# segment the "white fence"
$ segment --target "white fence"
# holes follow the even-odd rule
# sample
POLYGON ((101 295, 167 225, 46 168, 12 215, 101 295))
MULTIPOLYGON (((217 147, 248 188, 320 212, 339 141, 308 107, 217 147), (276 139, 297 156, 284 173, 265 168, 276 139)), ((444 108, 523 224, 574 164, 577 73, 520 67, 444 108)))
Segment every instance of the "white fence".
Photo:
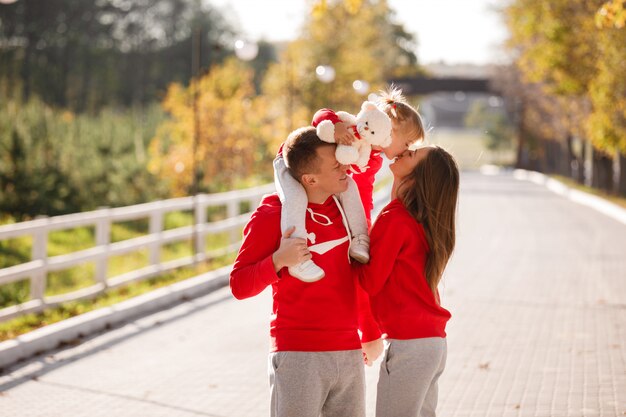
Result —
POLYGON ((30 299, 21 304, 0 309, 0 321, 60 304, 64 302, 92 297, 107 289, 146 279, 171 270, 236 251, 241 243, 240 228, 246 224, 251 213, 240 213, 241 203, 248 203, 250 210, 254 210, 264 195, 274 191, 273 183, 258 187, 215 194, 165 200, 144 204, 45 218, 9 225, 0 226, 0 241, 27 236, 32 236, 32 253, 30 261, 0 270, 0 285, 28 279, 30 283, 30 299), (45 296, 48 273, 66 269, 86 262, 95 262, 95 285, 72 292, 53 296, 45 296), (95 228, 95 246, 72 253, 48 257, 48 234, 53 231, 73 229, 86 226, 95 228), (108 258, 148 248, 149 254, 149 265, 117 276, 107 277, 108 258), (115 223, 149 218, 149 233, 143 236, 111 243, 111 225, 115 223), (163 245, 190 239, 194 242, 194 254, 190 256, 169 261, 161 261, 161 250, 163 245), (190 225, 164 231, 164 218, 166 213, 177 211, 194 211, 194 223, 190 225), (230 232, 230 240, 228 246, 212 251, 205 251, 207 235, 230 232), (207 223, 208 207, 226 207, 226 219, 207 223))

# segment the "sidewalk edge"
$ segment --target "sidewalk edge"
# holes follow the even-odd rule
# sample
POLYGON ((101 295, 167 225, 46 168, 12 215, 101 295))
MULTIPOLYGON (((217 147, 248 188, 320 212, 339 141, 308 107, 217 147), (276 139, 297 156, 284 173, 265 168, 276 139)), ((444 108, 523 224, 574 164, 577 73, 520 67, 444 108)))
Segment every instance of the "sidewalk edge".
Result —
POLYGON ((626 209, 603 198, 589 193, 572 188, 559 181, 539 172, 520 169, 506 170, 491 166, 483 166, 480 171, 484 175, 492 175, 497 174, 503 171, 512 174, 514 179, 532 182, 538 185, 544 186, 549 190, 574 202, 591 208, 625 225, 626 225, 626 209))
POLYGON ((134 318, 158 311, 184 300, 199 297, 227 285, 233 265, 229 265, 149 292, 119 303, 88 312, 59 322, 48 325, 17 337, 0 343, 0 369, 13 365, 20 361, 54 349, 65 343, 69 343, 78 338, 93 334, 134 318))

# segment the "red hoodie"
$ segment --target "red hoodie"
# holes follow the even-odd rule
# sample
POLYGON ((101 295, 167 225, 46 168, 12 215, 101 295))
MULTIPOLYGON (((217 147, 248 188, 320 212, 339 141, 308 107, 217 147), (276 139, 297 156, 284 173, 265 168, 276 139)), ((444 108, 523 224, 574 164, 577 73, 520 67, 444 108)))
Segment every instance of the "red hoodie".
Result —
MULTIPOLYGON (((371 212, 373 209, 373 192, 375 176, 382 166, 382 158, 379 151, 372 151, 366 168, 361 170, 355 165, 352 166, 353 173, 352 177, 357 184, 368 222, 371 223, 371 212)), ((319 110, 313 115, 312 126, 315 127, 323 120, 329 120, 334 124, 341 122, 336 113, 332 110, 324 108, 319 110)))
POLYGON ((371 230, 370 263, 361 267, 360 281, 363 288, 370 294, 371 308, 382 332, 392 339, 409 339, 433 337, 446 337, 445 326, 451 314, 437 303, 425 277, 425 265, 430 250, 423 226, 414 219, 398 199, 394 199, 382 211, 376 220, 371 230))
POLYGON ((370 311, 367 296, 361 291, 357 301, 357 275, 348 258, 348 236, 341 214, 332 196, 322 204, 309 203, 306 220, 306 228, 312 239, 308 243, 314 262, 327 273, 321 281, 305 283, 291 276, 285 267, 276 274, 271 255, 279 248, 281 236, 280 225, 281 202, 276 194, 264 198, 244 230, 244 239, 230 276, 230 284, 233 295, 239 299, 255 296, 271 284, 273 296, 273 309, 270 326, 271 351, 330 351, 360 349, 362 343, 380 338, 380 333, 370 311), (357 331, 359 327, 362 332, 361 342, 357 331))

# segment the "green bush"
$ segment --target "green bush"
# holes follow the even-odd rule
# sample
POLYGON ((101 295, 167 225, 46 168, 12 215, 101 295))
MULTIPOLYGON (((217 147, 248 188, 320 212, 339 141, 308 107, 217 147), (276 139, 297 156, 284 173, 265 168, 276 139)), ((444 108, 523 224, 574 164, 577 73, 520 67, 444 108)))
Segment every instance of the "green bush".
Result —
POLYGON ((53 109, 37 99, 32 99, 27 102, 0 96, 0 213, 20 221, 40 215, 56 215, 91 210, 103 206, 124 206, 167 197, 168 193, 162 183, 147 171, 147 147, 157 127, 165 116, 157 103, 142 109, 129 109, 122 111, 110 108, 103 109, 97 116, 75 115, 71 112, 53 109))

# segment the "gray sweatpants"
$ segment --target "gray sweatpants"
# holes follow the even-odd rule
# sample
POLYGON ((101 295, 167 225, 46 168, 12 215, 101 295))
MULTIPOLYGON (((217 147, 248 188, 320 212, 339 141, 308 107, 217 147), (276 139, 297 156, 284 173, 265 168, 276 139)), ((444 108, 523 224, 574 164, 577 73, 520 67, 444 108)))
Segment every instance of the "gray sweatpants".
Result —
POLYGON ((358 349, 345 351, 311 352, 284 351, 269 353, 269 369, 271 400, 271 417, 365 417, 365 383, 362 351, 358 349))
POLYGON ((391 339, 385 340, 385 353, 381 366, 377 389, 376 412, 376 417, 435 417, 438 395, 438 380, 445 367, 447 352, 447 346, 446 339, 437 337, 405 340, 391 339))

